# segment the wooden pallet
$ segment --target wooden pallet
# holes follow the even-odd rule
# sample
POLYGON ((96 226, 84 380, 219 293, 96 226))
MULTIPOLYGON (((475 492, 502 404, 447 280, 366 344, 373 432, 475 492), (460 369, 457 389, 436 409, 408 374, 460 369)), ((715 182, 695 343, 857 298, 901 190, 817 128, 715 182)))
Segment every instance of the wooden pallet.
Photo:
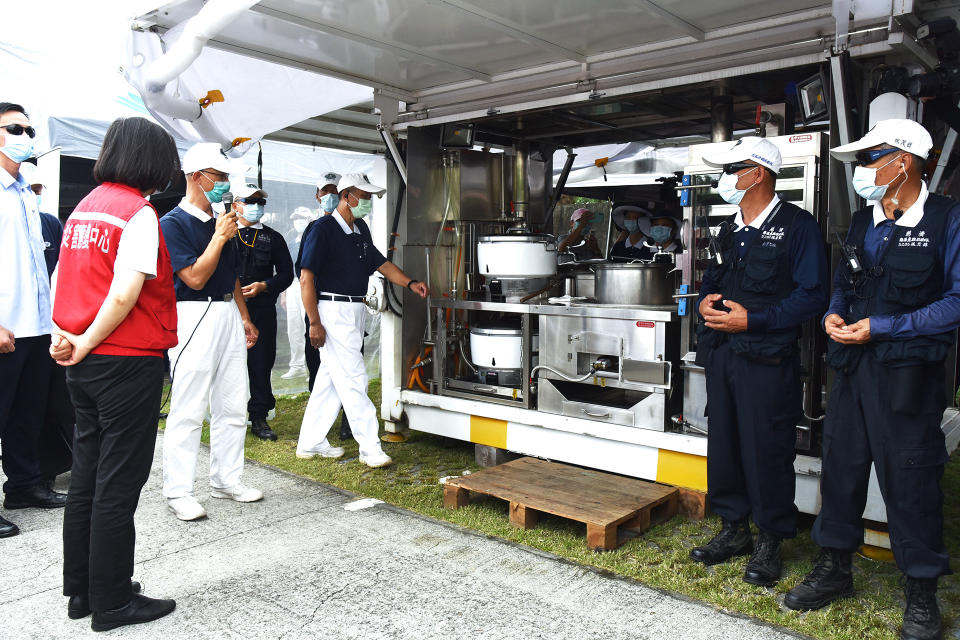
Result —
POLYGON ((677 514, 679 491, 675 488, 644 481, 531 458, 523 458, 447 481, 444 487, 444 507, 457 508, 468 505, 470 492, 492 496, 508 501, 511 524, 526 529, 536 526, 538 512, 543 512, 586 523, 588 547, 596 551, 610 550, 618 547, 618 529, 640 533, 677 514))

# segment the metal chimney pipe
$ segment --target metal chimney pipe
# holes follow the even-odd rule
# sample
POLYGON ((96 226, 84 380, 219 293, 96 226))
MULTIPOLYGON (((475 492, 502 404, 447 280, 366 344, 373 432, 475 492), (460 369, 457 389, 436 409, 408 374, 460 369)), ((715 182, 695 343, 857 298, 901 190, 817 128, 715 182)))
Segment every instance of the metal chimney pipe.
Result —
POLYGON ((528 149, 526 144, 518 143, 515 148, 513 184, 514 188, 513 198, 514 212, 518 227, 527 227, 527 214, 529 202, 529 191, 526 174, 528 149))
POLYGON ((732 139, 733 129, 733 96, 729 95, 725 83, 718 83, 714 88, 710 109, 711 121, 711 142, 718 142, 728 141, 732 139))

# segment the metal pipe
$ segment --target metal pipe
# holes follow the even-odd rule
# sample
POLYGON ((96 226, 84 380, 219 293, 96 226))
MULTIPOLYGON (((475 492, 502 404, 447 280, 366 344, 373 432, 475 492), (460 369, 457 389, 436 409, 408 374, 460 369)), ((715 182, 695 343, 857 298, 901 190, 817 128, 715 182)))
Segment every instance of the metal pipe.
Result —
POLYGON ((728 94, 725 82, 719 81, 714 87, 714 91, 711 101, 710 111, 711 117, 711 142, 721 142, 731 140, 733 131, 733 96, 728 94))
POLYGON ((514 165, 513 187, 514 187, 513 203, 514 215, 520 228, 527 226, 527 216, 529 193, 526 177, 527 157, 527 149, 526 145, 521 143, 516 146, 514 165))
POLYGON ((407 185, 407 170, 405 164, 392 136, 386 128, 382 124, 378 124, 377 128, 388 150, 400 176, 404 184, 407 185))
POLYGON ((538 370, 543 369, 551 372, 570 382, 581 382, 586 380, 596 374, 595 368, 591 367, 590 371, 582 376, 574 378, 569 376, 563 372, 547 365, 538 365, 531 370, 530 377, 532 380, 538 370))
POLYGON ((431 299, 430 268, 430 247, 424 247, 425 252, 426 270, 426 284, 428 293, 426 298, 428 307, 427 316, 427 332, 428 340, 432 340, 433 338, 431 314, 432 310, 431 299))
POLYGON ((572 148, 567 147, 567 157, 563 168, 559 176, 558 181, 553 193, 544 221, 542 230, 549 234, 555 209, 559 201, 563 189, 566 183, 571 169, 577 154, 573 153, 572 148))

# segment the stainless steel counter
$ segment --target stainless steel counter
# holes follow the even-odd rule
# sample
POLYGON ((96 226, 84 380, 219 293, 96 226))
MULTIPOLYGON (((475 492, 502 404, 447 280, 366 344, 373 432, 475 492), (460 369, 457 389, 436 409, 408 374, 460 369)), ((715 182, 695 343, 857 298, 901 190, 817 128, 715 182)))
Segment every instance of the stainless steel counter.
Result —
POLYGON ((432 303, 434 307, 479 311, 492 311, 508 313, 522 313, 539 315, 577 317, 587 317, 668 322, 678 318, 676 305, 640 306, 611 305, 592 303, 574 303, 569 305, 506 303, 482 301, 450 300, 433 298, 432 303))

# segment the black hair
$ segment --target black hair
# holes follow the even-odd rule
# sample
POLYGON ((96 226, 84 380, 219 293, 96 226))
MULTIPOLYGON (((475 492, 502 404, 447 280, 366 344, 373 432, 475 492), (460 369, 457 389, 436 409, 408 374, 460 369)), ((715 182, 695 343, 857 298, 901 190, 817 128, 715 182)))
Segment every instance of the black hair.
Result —
POLYGON ((25 116, 29 117, 23 106, 15 103, 7 102, 0 102, 0 114, 6 113, 11 111, 15 111, 20 113, 25 116))
POLYGON ((351 192, 350 191, 350 187, 347 188, 339 192, 339 199, 342 200, 348 196, 351 192))
POLYGON ((144 191, 155 190, 162 193, 175 178, 180 170, 179 156, 173 137, 160 126, 143 117, 117 118, 113 121, 106 132, 101 150, 93 170, 93 176, 97 183, 112 182, 123 184, 144 191))

